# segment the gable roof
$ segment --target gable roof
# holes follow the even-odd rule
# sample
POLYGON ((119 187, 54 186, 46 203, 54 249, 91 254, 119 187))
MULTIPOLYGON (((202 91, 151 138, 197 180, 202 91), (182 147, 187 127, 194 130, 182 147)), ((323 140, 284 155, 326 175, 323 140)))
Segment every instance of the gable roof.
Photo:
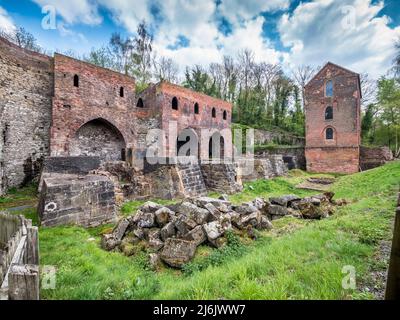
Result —
POLYGON ((360 98, 362 98, 361 82, 360 78, 360 74, 359 74, 348 69, 332 62, 328 61, 315 75, 311 78, 305 86, 305 88, 316 78, 329 66, 333 66, 333 67, 341 69, 347 72, 348 73, 352 74, 358 78, 358 82, 360 91, 360 98))

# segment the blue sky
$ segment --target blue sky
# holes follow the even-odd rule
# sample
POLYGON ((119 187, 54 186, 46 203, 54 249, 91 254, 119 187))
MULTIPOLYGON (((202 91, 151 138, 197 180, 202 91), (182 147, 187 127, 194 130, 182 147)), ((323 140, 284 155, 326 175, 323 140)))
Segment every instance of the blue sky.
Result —
POLYGON ((187 65, 197 64, 206 65, 212 62, 219 62, 224 55, 235 55, 241 50, 248 48, 254 51, 256 60, 271 63, 282 63, 287 71, 303 64, 319 66, 329 60, 361 73, 368 73, 375 78, 386 73, 390 66, 395 53, 393 44, 400 36, 400 0, 246 0, 109 0, 0 0, 0 28, 4 29, 22 26, 33 33, 43 47, 51 51, 64 51, 72 50, 79 54, 88 53, 92 47, 99 47, 107 43, 112 32, 120 32, 126 35, 134 35, 138 23, 144 19, 150 24, 154 37, 154 47, 157 54, 170 57, 178 63, 182 69, 187 65), (43 16, 42 7, 50 4, 56 13, 56 29, 42 29, 43 16))

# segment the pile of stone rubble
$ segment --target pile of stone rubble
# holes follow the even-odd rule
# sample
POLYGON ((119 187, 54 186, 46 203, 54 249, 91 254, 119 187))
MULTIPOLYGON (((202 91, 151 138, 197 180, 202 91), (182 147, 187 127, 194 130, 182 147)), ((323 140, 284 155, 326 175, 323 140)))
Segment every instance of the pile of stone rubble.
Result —
POLYGON ((326 193, 302 199, 294 195, 271 198, 267 201, 261 198, 239 205, 234 205, 228 201, 226 196, 222 196, 218 199, 203 197, 192 199, 173 205, 163 206, 153 202, 146 202, 134 215, 120 220, 111 233, 103 235, 101 244, 104 249, 109 251, 113 250, 120 251, 129 256, 144 250, 150 252, 150 262, 154 267, 162 261, 172 267, 180 268, 194 257, 197 246, 206 243, 217 248, 223 246, 227 241, 224 235, 229 230, 238 231, 242 234, 246 233, 251 237, 255 237, 254 229, 261 230, 272 229, 271 221, 286 216, 308 219, 321 219, 333 214, 333 204, 343 204, 332 201, 333 193, 326 193))

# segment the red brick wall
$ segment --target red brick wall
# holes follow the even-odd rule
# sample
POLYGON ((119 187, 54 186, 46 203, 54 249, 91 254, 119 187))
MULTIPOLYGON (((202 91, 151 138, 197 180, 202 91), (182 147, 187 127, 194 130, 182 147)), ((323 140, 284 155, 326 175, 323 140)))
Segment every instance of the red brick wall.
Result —
POLYGON ((151 104, 156 104, 158 109, 162 111, 162 123, 161 127, 166 133, 167 154, 171 156, 175 156, 173 148, 168 148, 169 130, 171 121, 177 123, 177 134, 187 128, 191 128, 196 131, 200 144, 202 158, 208 158, 208 149, 209 137, 214 133, 216 129, 220 130, 227 129, 223 131, 225 139, 225 153, 230 154, 232 147, 232 141, 230 128, 232 111, 232 105, 228 102, 205 95, 180 86, 171 84, 167 82, 162 82, 153 86, 141 95, 144 99, 146 105, 151 104), (172 100, 175 96, 178 100, 178 110, 172 109, 172 100), (194 109, 195 102, 199 104, 199 114, 195 114, 194 109), (201 129, 210 129, 205 135, 201 136, 201 129), (212 118, 212 108, 216 108, 216 117, 212 118), (224 110, 227 114, 226 120, 222 119, 224 110))
MULTIPOLYGON (((124 75, 61 55, 56 54, 54 58, 55 84, 55 90, 53 102, 53 119, 51 131, 51 156, 69 155, 71 140, 75 138, 76 133, 81 126, 92 120, 100 118, 105 120, 119 130, 123 137, 127 147, 138 148, 138 131, 142 126, 140 120, 156 117, 156 112, 154 108, 147 108, 141 109, 136 107, 135 83, 133 79, 124 75), (79 87, 74 87, 74 74, 79 75, 79 87), (124 87, 124 97, 120 97, 120 87, 124 87)), ((148 125, 144 126, 149 129, 148 125)))
POLYGON ((359 171, 360 120, 360 92, 358 75, 341 67, 328 63, 305 88, 306 94, 306 105, 305 109, 306 117, 306 150, 307 170, 315 172, 324 172, 351 173, 359 171), (333 80, 333 97, 325 97, 325 86, 327 79, 333 80), (329 106, 333 106, 333 120, 325 120, 325 109, 329 106), (334 132, 334 140, 325 140, 325 130, 329 127, 333 128, 334 132))

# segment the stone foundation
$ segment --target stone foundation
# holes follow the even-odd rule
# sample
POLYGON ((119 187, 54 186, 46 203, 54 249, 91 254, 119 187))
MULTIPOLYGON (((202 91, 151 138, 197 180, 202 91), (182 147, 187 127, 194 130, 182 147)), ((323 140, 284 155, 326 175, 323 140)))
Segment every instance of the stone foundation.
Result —
POLYGON ((211 161, 207 162, 202 161, 201 166, 202 173, 205 185, 206 185, 207 189, 223 193, 231 193, 240 192, 243 188, 242 183, 240 177, 237 172, 237 168, 235 163, 215 163, 211 161))
POLYGON ((82 176, 67 174, 52 174, 52 177, 44 178, 38 210, 41 226, 50 226, 72 224, 81 225, 87 227, 95 226, 104 223, 113 221, 116 217, 116 211, 114 185, 108 177, 97 175, 88 175, 82 176))
POLYGON ((322 173, 341 173, 350 174, 355 173, 359 171, 359 147, 330 147, 314 148, 308 147, 306 149, 307 167, 307 171, 311 172, 322 173))
POLYGON ((365 147, 361 146, 360 149, 360 162, 361 170, 367 170, 375 168, 383 165, 389 161, 393 161, 393 155, 391 151, 388 147, 365 147))
POLYGON ((39 175, 43 158, 49 154, 49 132, 51 120, 51 110, 54 78, 53 63, 51 58, 40 54, 21 49, 0 37, 0 160, 0 195, 4 194, 8 188, 23 186, 39 175))
POLYGON ((267 158, 275 155, 282 156, 283 160, 288 166, 289 169, 299 169, 306 170, 305 148, 303 146, 295 147, 276 147, 269 149, 267 149, 257 152, 255 156, 258 158, 267 158))
POLYGON ((242 181, 253 181, 259 179, 269 179, 278 176, 282 176, 288 173, 288 168, 286 164, 285 164, 281 155, 276 155, 272 156, 267 156, 263 158, 249 159, 240 159, 239 164, 241 174, 242 173, 241 177, 242 181))

